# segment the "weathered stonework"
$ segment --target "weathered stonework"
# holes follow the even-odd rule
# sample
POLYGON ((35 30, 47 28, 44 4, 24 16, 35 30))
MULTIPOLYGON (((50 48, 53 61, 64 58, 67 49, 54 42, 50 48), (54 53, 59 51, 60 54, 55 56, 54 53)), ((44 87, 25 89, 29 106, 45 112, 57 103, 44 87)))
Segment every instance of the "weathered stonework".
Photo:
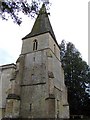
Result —
MULTIPOLYGON (((11 72, 10 71, 11 76, 9 79, 9 84, 10 88, 9 88, 7 93, 6 101, 4 100, 6 104, 5 113, 4 117, 9 118, 69 118, 69 106, 67 100, 67 89, 64 83, 64 72, 61 66, 60 57, 60 50, 59 46, 57 42, 50 23, 47 13, 44 5, 41 10, 43 9, 42 14, 40 14, 37 18, 31 33, 22 39, 23 41, 22 47, 21 54, 17 60, 15 69, 11 72)), ((0 113, 1 115, 1 110, 0 113)))
POLYGON ((63 71, 61 67, 60 56, 60 50, 55 42, 52 38, 52 36, 48 33, 44 33, 46 34, 43 34, 36 36, 23 40, 22 53, 20 54, 25 55, 24 66, 23 77, 21 87, 21 109, 20 116, 24 118, 27 116, 29 118, 69 118, 69 108, 67 100, 67 91, 64 82, 64 75, 63 71), (33 40, 36 39, 37 39, 38 43, 38 49, 34 51, 33 50, 33 40), (29 44, 29 48, 25 47, 29 44), (54 50, 54 45, 56 46, 55 51, 54 50), (30 107, 31 105, 31 109, 30 111, 30 107))
POLYGON ((10 80, 12 76, 12 74, 15 70, 16 69, 16 65, 14 64, 6 64, 8 65, 4 65, 0 66, 0 118, 4 117, 5 115, 6 101, 6 99, 11 88, 10 84, 10 80))

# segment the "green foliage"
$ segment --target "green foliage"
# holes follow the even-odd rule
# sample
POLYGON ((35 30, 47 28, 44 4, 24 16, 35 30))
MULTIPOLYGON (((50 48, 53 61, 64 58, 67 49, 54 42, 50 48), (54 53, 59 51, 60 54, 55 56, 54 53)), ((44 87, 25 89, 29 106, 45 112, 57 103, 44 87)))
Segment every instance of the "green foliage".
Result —
POLYGON ((61 53, 60 51, 61 56, 61 60, 62 66, 64 70, 65 78, 65 83, 68 89, 68 100, 70 107, 70 114, 84 114, 84 115, 86 114, 85 109, 87 108, 87 112, 89 108, 87 106, 86 108, 87 104, 90 104, 90 102, 88 102, 90 99, 90 93, 89 95, 90 91, 90 69, 86 62, 82 60, 80 52, 77 50, 73 44, 69 42, 67 43, 63 40, 61 43, 60 47, 61 49, 61 53))

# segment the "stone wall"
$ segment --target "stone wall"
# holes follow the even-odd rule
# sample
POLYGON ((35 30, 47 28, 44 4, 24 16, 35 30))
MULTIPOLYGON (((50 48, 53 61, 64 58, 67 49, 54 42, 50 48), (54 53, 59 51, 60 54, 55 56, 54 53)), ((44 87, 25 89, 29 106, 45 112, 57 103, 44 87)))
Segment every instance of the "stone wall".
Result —
POLYGON ((48 33, 44 34, 42 34, 38 36, 33 37, 26 39, 23 40, 22 49, 21 54, 26 54, 32 52, 33 52, 33 46, 34 40, 37 40, 38 42, 38 47, 37 48, 38 50, 45 49, 49 46, 49 41, 48 41, 50 34, 48 33))
POLYGON ((39 51, 28 54, 26 54, 25 59, 23 75, 23 78, 21 84, 21 105, 20 109, 21 107, 20 114, 21 112, 20 116, 25 117, 27 116, 29 119, 29 117, 34 118, 32 117, 37 118, 39 117, 44 118, 46 114, 44 113, 46 113, 45 100, 47 91, 46 90, 46 78, 47 74, 46 69, 46 50, 41 50, 43 51, 39 51))
POLYGON ((67 115, 66 118, 68 118, 69 109, 64 108, 63 104, 68 104, 67 103, 67 99, 66 97, 67 93, 63 91, 66 89, 65 88, 64 79, 64 74, 63 70, 61 66, 60 57, 60 50, 58 46, 49 33, 45 33, 37 36, 26 39, 23 40, 22 50, 21 55, 23 55, 25 56, 24 60, 23 77, 21 83, 21 98, 20 111, 20 115, 21 117, 34 118, 64 118, 65 111, 67 111, 67 115), (33 44, 34 40, 37 40, 37 49, 35 50, 33 50, 33 44))
POLYGON ((12 76, 12 74, 16 67, 15 64, 9 64, 1 66, 0 67, 0 97, 1 95, 0 100, 0 113, 1 117, 3 117, 5 113, 4 114, 6 105, 6 100, 8 93, 9 89, 11 88, 10 84, 10 80, 12 76))

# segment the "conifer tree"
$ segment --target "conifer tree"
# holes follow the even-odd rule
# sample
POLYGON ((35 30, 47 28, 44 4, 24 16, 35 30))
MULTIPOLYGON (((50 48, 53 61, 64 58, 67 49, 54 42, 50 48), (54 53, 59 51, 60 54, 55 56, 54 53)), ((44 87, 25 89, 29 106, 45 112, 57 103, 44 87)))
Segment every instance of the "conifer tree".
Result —
POLYGON ((66 43, 64 40, 61 43, 60 47, 61 49, 61 53, 60 51, 61 56, 61 60, 62 66, 64 70, 65 78, 65 83, 68 89, 68 100, 70 108, 70 114, 84 114, 85 116, 85 109, 87 108, 87 112, 89 108, 86 107, 89 103, 90 105, 89 99, 90 101, 90 93, 89 95, 90 91, 89 92, 90 88, 90 69, 86 62, 82 60, 81 54, 80 53, 71 42, 66 43))

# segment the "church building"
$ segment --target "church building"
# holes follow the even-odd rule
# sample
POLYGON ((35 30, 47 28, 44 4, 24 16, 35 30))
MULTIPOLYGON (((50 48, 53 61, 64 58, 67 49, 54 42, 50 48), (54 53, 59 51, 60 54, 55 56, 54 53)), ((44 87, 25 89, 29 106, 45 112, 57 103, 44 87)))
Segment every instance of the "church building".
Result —
POLYGON ((61 65, 60 56, 60 48, 58 44, 51 25, 44 3, 37 17, 31 32, 22 39, 22 48, 21 53, 15 64, 12 64, 0 66, 0 82, 4 82, 2 90, 2 97, 4 101, 2 106, 0 102, 0 116, 3 112, 2 117, 9 118, 69 118, 69 107, 67 99, 67 89, 64 82, 64 72, 61 65))

